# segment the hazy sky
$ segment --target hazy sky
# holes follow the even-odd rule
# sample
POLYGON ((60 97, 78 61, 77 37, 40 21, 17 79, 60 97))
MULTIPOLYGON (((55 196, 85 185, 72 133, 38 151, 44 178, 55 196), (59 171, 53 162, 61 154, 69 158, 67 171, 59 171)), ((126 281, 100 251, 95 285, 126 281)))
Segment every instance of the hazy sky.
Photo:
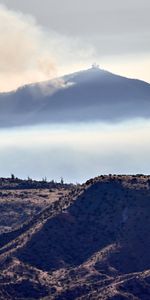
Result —
POLYGON ((15 88, 19 85, 30 82, 43 80, 76 70, 89 67, 95 60, 104 68, 126 76, 139 78, 144 80, 150 82, 150 75, 149 71, 150 67, 150 20, 149 16, 150 6, 150 0, 128 0, 124 1, 116 0, 74 0, 28 0, 24 1, 16 0, 1 0, 0 13, 0 31, 1 35, 0 44, 0 90, 7 90, 15 88))
MULTIPOLYGON (((128 77, 137 78, 150 82, 150 19, 149 15, 150 9, 150 0, 128 0, 124 1, 118 0, 43 0, 0 0, 0 92, 15 89, 23 84, 46 80, 64 74, 87 68, 95 61, 103 68, 128 77)), ((8 176, 12 173, 20 177, 30 176, 39 179, 46 176, 50 179, 59 180, 62 175, 66 181, 82 181, 100 174, 109 173, 150 173, 150 144, 149 140, 150 120, 132 120, 127 122, 110 125, 102 123, 66 126, 21 128, 5 130, 0 129, 0 162, 1 176, 8 176)))
MULTIPOLYGON (((41 24, 48 28, 55 30, 64 34, 86 36, 91 38, 94 34, 99 36, 102 35, 107 36, 114 35, 118 35, 122 36, 124 34, 134 35, 134 41, 139 37, 138 41, 140 45, 140 39, 144 39, 143 35, 149 34, 149 25, 150 27, 149 13, 150 5, 149 0, 128 0, 124 1, 116 0, 75 0, 77 1, 69 0, 44 0, 43 2, 40 0, 28 0, 24 1, 16 0, 4 0, 0 2, 6 4, 10 9, 19 10, 25 13, 30 14, 35 16, 39 24, 41 24)), ((149 50, 146 46, 144 50, 149 50)), ((149 42, 147 41, 147 47, 149 42)), ((141 48, 143 49, 141 44, 141 48)))

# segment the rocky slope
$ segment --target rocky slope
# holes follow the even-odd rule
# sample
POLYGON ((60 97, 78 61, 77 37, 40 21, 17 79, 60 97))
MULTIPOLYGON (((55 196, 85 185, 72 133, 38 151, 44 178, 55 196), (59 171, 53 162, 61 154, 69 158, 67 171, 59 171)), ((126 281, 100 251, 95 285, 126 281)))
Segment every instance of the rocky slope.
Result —
POLYGON ((15 231, 10 232, 0 237, 1 241, 0 256, 0 292, 1 299, 103 299, 150 299, 150 239, 149 235, 150 225, 150 177, 141 175, 133 176, 111 176, 101 176, 90 180, 81 186, 72 187, 69 193, 61 196, 58 200, 52 203, 15 231))

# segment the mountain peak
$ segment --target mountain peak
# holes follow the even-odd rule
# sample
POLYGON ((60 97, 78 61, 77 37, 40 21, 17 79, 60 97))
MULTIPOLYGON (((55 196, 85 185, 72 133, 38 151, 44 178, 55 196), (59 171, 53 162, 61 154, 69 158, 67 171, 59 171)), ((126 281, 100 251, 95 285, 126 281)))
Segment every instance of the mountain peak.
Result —
POLYGON ((116 122, 136 118, 150 118, 150 84, 139 80, 129 79, 112 73, 102 69, 95 63, 88 69, 67 75, 54 81, 49 81, 28 86, 8 94, 0 94, 0 126, 6 127, 14 126, 38 124, 48 123, 91 122, 116 122), (54 83, 58 80, 58 85, 54 83))

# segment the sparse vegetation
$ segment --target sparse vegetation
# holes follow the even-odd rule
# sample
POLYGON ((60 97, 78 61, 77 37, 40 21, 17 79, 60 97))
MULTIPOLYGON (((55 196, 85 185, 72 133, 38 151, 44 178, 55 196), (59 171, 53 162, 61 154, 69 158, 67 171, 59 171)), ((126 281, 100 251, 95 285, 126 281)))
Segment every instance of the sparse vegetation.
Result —
POLYGON ((104 175, 88 180, 85 184, 76 186, 68 186, 61 182, 59 184, 44 182, 33 182, 39 188, 27 189, 28 181, 23 182, 18 179, 13 182, 5 179, 0 180, 4 185, 4 189, 1 188, 0 195, 1 215, 5 221, 4 227, 14 218, 17 222, 14 229, 11 224, 8 231, 0 235, 0 267, 1 275, 0 279, 1 289, 0 299, 41 299, 45 300, 80 299, 149 299, 150 291, 150 259, 149 255, 150 247, 150 240, 149 236, 150 224, 149 216, 150 212, 150 176, 140 175, 134 176, 118 175, 120 176, 110 174, 109 176, 104 175), (29 215, 31 218, 25 218, 21 223, 19 217, 29 215), (9 208, 9 217, 6 219, 6 212, 9 208), (25 189, 18 189, 25 183, 25 189), (31 213, 31 206, 35 207, 31 213))

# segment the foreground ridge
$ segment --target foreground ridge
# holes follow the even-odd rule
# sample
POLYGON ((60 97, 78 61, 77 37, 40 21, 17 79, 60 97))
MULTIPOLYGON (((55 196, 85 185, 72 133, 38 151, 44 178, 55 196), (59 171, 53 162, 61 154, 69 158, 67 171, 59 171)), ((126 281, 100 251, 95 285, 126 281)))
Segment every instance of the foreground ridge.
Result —
MULTIPOLYGON (((88 180, 85 184, 76 186, 71 186, 68 190, 63 187, 59 192, 59 197, 57 197, 51 202, 46 202, 39 212, 35 212, 31 218, 17 227, 6 232, 2 232, 0 236, 0 270, 1 274, 0 279, 0 299, 50 299, 54 300, 59 299, 150 299, 150 238, 148 234, 150 229, 150 176, 140 175, 107 175, 101 176, 88 180)), ((30 197, 34 197, 36 190, 31 191, 30 197)), ((48 196, 51 192, 50 190, 46 190, 48 196)))

